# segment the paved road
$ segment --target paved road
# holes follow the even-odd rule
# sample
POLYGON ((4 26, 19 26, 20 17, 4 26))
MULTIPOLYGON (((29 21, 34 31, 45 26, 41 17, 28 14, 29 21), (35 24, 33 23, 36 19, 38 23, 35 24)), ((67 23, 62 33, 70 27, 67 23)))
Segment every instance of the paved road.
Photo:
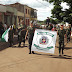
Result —
MULTIPOLYGON (((0 72, 72 72, 72 39, 71 42, 67 44, 66 45, 64 52, 65 56, 59 57, 58 54, 58 50, 57 46, 58 48, 58 43, 56 43, 56 45, 55 54, 51 55, 53 54, 44 53, 34 52, 37 54, 30 54, 32 55, 28 54, 29 49, 28 51, 28 43, 26 40, 26 47, 21 47, 23 48, 16 47, 19 45, 17 44, 12 47, 8 47, 8 44, 6 48, 0 51, 0 72)), ((5 45, 4 46, 5 48, 5 45)))

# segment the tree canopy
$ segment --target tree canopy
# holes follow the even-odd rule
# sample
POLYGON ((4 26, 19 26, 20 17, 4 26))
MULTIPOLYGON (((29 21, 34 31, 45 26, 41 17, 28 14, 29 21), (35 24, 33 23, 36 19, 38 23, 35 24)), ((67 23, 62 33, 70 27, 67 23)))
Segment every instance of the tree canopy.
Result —
POLYGON ((52 15, 52 18, 56 18, 58 20, 56 21, 63 22, 67 22, 71 24, 72 24, 72 0, 45 0, 43 1, 48 1, 49 3, 53 3, 54 7, 51 11, 52 15), (61 5, 62 2, 66 2, 69 7, 69 9, 65 9, 63 12, 62 8, 63 9, 61 5))

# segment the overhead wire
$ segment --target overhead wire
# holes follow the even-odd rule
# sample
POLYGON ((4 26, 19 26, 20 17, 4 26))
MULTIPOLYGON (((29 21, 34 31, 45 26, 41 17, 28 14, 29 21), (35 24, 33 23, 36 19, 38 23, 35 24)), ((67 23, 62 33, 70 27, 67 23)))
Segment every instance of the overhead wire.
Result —
POLYGON ((50 8, 50 7, 44 4, 38 0, 35 0, 40 3, 44 6, 50 8))
MULTIPOLYGON (((50 9, 50 7, 44 4, 38 0, 35 0, 39 3, 40 3, 46 7, 49 7, 50 9)), ((7 1, 0 1, 0 2, 4 2, 8 3, 12 2, 11 3, 13 2, 9 0, 7 1)))
POLYGON ((50 7, 44 4, 38 0, 35 0, 45 6, 50 8, 50 7))

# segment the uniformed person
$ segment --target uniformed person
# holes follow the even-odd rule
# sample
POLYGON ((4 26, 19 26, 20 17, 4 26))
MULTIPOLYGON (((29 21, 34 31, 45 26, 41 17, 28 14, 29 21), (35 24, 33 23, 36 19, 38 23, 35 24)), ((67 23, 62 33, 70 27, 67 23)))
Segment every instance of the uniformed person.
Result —
MULTIPOLYGON (((25 39, 26 39, 26 38, 28 34, 28 38, 29 48, 29 54, 31 54, 31 49, 33 39, 35 28, 33 25, 33 22, 31 20, 30 24, 31 25, 27 27, 27 31, 25 39)), ((34 51, 32 51, 33 55, 34 53, 34 51)))
POLYGON ((14 22, 13 26, 14 34, 16 33, 16 24, 14 22))
POLYGON ((70 31, 70 37, 71 35, 71 24, 69 25, 70 31))
POLYGON ((62 51, 62 56, 64 54, 63 49, 64 51, 64 35, 66 35, 66 31, 64 30, 63 25, 61 25, 59 31, 58 29, 59 41, 59 56, 61 56, 61 49, 62 51))
POLYGON ((2 22, 0 22, 0 31, 1 37, 4 32, 4 26, 2 22))
POLYGON ((69 25, 66 32, 67 36, 67 44, 70 40, 70 27, 69 25))
POLYGON ((50 17, 47 17, 46 22, 47 26, 49 26, 50 19, 48 18, 50 17))
POLYGON ((23 45, 25 46, 25 37, 27 29, 26 23, 25 25, 23 20, 22 23, 22 24, 18 34, 19 34, 19 46, 17 47, 21 47, 21 42, 23 42, 24 44, 23 45))
POLYGON ((10 48, 13 44, 14 32, 12 28, 12 27, 11 25, 9 32, 9 38, 10 48))
POLYGON ((48 24, 50 25, 45 28, 48 30, 52 30, 53 27, 52 24, 48 24))

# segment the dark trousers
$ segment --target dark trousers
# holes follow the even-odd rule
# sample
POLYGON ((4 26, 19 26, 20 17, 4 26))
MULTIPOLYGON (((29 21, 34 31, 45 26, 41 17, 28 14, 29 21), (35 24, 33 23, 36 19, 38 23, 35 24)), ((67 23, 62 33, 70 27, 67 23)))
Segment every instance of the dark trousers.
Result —
POLYGON ((18 36, 18 42, 19 40, 19 34, 18 36))
POLYGON ((25 35, 23 36, 19 36, 22 38, 19 38, 19 47, 21 44, 22 41, 25 45, 25 35))
POLYGON ((4 32, 3 28, 2 30, 1 28, 1 37, 4 32))
POLYGON ((70 40, 70 34, 67 34, 67 42, 71 41, 70 40))
POLYGON ((62 53, 63 55, 64 45, 64 41, 60 41, 59 44, 59 55, 61 52, 62 49, 62 53))
POLYGON ((9 42, 10 44, 10 46, 12 46, 13 42, 9 42))
MULTIPOLYGON (((31 48, 33 39, 33 37, 29 37, 31 38, 28 38, 29 46, 29 53, 31 53, 31 48)), ((33 51, 32 51, 33 54, 35 52, 33 51)))
POLYGON ((29 43, 29 53, 31 53, 31 49, 32 43, 29 43))
POLYGON ((9 40, 10 47, 11 46, 13 45, 13 40, 9 40))

